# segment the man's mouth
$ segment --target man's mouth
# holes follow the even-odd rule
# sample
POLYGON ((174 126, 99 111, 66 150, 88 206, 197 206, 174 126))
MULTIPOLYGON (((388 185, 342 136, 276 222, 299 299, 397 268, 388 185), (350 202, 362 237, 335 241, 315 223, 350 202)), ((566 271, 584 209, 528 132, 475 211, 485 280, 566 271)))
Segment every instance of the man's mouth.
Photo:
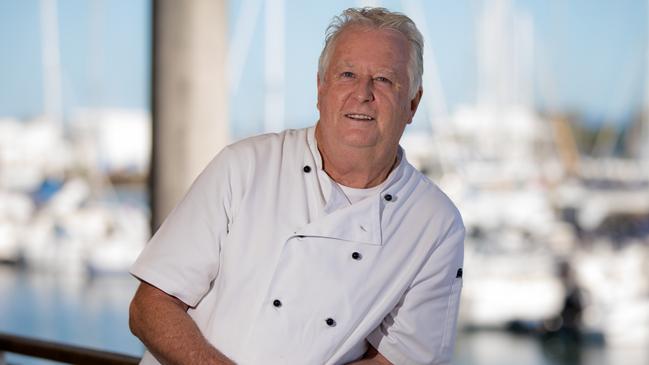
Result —
POLYGON ((344 115, 348 118, 361 121, 369 121, 374 120, 374 117, 373 117, 369 115, 357 113, 348 113, 344 115))

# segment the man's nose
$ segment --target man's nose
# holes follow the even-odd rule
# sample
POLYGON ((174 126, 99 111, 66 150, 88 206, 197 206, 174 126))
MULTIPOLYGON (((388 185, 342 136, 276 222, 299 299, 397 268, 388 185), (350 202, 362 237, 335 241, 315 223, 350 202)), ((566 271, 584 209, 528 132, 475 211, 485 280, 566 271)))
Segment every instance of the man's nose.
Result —
POLYGON ((358 80, 355 91, 355 95, 358 101, 363 102, 369 102, 374 100, 373 87, 373 80, 370 78, 363 78, 358 80))

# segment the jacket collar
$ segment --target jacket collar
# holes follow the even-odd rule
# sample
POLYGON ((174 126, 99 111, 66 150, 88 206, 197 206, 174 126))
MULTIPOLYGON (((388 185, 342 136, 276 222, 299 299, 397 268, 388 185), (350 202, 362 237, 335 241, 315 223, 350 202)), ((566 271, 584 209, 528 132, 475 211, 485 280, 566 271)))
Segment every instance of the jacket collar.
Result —
POLYGON ((317 147, 317 142, 315 138, 315 126, 307 129, 307 141, 308 147, 305 152, 304 163, 315 167, 315 172, 312 176, 312 186, 315 190, 313 195, 319 207, 319 213, 317 218, 299 230, 298 235, 324 237, 375 245, 382 245, 382 213, 387 206, 397 204, 406 199, 404 195, 411 189, 404 189, 415 169, 408 162, 403 149, 399 146, 399 163, 391 172, 380 190, 374 195, 352 205, 348 201, 341 190, 322 168, 322 159, 317 147), (391 197, 386 199, 387 194, 391 197))

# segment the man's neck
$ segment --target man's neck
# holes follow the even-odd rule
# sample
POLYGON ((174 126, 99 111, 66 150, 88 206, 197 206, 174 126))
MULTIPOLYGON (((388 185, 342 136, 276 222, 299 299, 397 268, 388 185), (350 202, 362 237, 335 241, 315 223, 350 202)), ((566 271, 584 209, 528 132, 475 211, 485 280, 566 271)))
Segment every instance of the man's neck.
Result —
POLYGON ((324 170, 334 181, 345 186, 355 188, 370 188, 378 185, 385 181, 390 173, 397 164, 397 149, 386 156, 378 155, 372 148, 360 148, 348 147, 343 151, 337 151, 337 153, 331 153, 331 148, 325 144, 321 144, 318 140, 317 146, 321 156, 324 170))

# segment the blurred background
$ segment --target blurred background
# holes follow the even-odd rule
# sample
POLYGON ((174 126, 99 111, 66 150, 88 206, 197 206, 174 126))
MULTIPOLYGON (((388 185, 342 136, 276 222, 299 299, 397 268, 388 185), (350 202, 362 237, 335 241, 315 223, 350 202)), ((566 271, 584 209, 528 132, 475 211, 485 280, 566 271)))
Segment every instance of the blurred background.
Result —
MULTIPOLYGON (((649 356, 649 3, 643 0, 570 0, 373 1, 219 0, 0 0, 0 271, 0 332, 140 356, 145 349, 127 329, 128 304, 138 283, 126 272, 150 235, 208 160, 225 145, 250 135, 313 125, 316 121, 316 71, 326 27, 332 17, 349 6, 379 5, 412 16, 425 38, 424 99, 402 142, 409 160, 445 190, 461 209, 467 229, 463 292, 455 364, 648 364, 649 356)), ((7 354, 10 364, 45 364, 50 362, 7 354)))

